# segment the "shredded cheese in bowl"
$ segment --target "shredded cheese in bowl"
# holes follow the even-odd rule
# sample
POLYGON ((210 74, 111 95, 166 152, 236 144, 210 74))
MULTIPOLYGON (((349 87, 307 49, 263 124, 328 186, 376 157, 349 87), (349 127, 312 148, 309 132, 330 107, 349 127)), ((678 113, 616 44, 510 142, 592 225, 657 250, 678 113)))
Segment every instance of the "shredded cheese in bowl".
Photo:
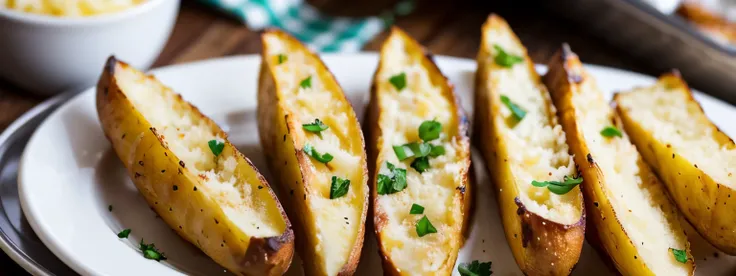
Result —
POLYGON ((146 0, 0 0, 0 8, 2 8, 24 12, 61 17, 83 17, 90 16, 113 13, 128 9, 145 1, 146 0))

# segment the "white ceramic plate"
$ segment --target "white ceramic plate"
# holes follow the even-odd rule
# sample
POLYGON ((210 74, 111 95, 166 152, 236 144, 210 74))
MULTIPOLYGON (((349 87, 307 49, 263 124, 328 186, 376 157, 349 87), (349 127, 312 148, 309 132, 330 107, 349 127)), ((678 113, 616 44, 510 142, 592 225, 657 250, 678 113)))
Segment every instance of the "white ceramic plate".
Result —
MULTIPOLYGON (((102 132, 96 115, 93 89, 89 89, 59 108, 40 126, 29 142, 20 165, 20 197, 24 211, 31 225, 41 239, 56 255, 77 272, 86 275, 227 275, 224 270, 197 249, 180 238, 151 210, 135 188, 102 132), (142 237, 147 242, 153 242, 170 258, 160 263, 143 258, 136 246, 142 237), (116 233, 125 228, 133 229, 130 239, 118 239, 116 233), (113 205, 113 212, 108 212, 108 205, 113 205)), ((154 74, 219 123, 229 134, 232 142, 270 179, 259 143, 255 113, 257 75, 260 61, 256 55, 205 61, 156 70, 154 74)), ((492 261, 494 275, 521 275, 507 245, 484 165, 476 155, 473 159, 477 175, 478 190, 471 234, 460 254, 458 263, 474 260, 492 261)), ((324 60, 340 82, 356 110, 358 118, 362 118, 372 75, 378 60, 375 54, 325 55, 324 60)), ((454 84, 468 115, 472 114, 472 86, 476 63, 471 60, 437 56, 438 65, 454 84)), ((736 270, 736 258, 726 257, 700 240, 693 240, 693 254, 697 257, 698 275, 733 275, 736 270)), ((587 66, 609 98, 612 92, 653 83, 653 78, 602 67, 587 66)), ((736 135, 736 108, 699 93, 697 97, 721 129, 732 136, 736 135)), ((358 275, 380 275, 380 261, 372 231, 368 234, 358 275)), ((604 275, 606 270, 596 253, 586 245, 574 275, 604 275)), ((300 260, 294 259, 289 275, 301 275, 300 260)))

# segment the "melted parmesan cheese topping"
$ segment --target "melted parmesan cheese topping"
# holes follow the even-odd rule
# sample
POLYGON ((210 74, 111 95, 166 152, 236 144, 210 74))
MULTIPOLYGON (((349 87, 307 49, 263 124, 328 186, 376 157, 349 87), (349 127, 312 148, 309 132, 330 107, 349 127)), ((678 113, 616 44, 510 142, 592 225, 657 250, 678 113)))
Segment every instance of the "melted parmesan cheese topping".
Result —
POLYGON ((156 81, 136 71, 118 66, 115 73, 118 85, 135 107, 166 142, 173 153, 186 164, 186 168, 194 175, 198 176, 202 185, 197 187, 219 205, 230 220, 249 236, 260 237, 280 236, 285 229, 285 221, 272 219, 281 216, 280 211, 274 207, 274 200, 268 195, 254 193, 253 189, 261 183, 249 183, 235 174, 238 161, 233 153, 224 151, 218 158, 213 154, 208 145, 209 140, 223 141, 223 137, 216 135, 217 130, 211 128, 206 121, 188 108, 184 102, 180 102, 177 95, 156 81))
POLYGON ((460 233, 463 220, 462 203, 455 189, 461 185, 466 170, 465 153, 456 151, 465 147, 464 142, 456 140, 458 120, 451 102, 443 96, 442 86, 433 85, 426 70, 422 66, 419 59, 408 56, 402 40, 397 38, 389 40, 381 59, 383 64, 377 77, 378 101, 381 111, 379 124, 383 132, 378 160, 382 160, 379 173, 389 175, 385 162, 390 162, 398 168, 406 168, 407 188, 397 193, 386 195, 378 195, 377 207, 387 217, 380 233, 383 245, 395 266, 402 272, 419 275, 426 274, 432 275, 439 269, 455 261, 448 252, 456 251, 460 245, 460 233), (441 123, 442 131, 440 138, 431 142, 435 145, 443 145, 446 151, 444 155, 429 158, 430 169, 421 174, 409 166, 413 159, 399 161, 391 146, 421 141, 418 135, 418 128, 422 122, 433 119, 441 123), (438 232, 419 237, 416 231, 416 223, 424 215, 413 215, 409 212, 413 203, 425 207, 424 213, 438 232), (406 87, 398 92, 388 81, 391 77, 402 72, 406 74, 406 87))
POLYGON ((347 262, 361 228, 363 208, 366 194, 363 176, 364 170, 362 166, 363 146, 361 139, 356 136, 361 134, 358 124, 351 115, 353 111, 350 103, 343 99, 339 87, 315 58, 309 56, 296 47, 290 47, 277 37, 269 36, 265 39, 268 46, 268 56, 274 58, 274 67, 282 106, 288 110, 290 120, 296 120, 299 127, 290 134, 298 137, 294 141, 305 143, 294 145, 299 149, 309 142, 319 154, 329 153, 334 157, 328 166, 309 157, 312 178, 308 180, 309 188, 308 212, 312 212, 315 219, 304 223, 311 223, 316 231, 316 251, 321 253, 317 256, 328 275, 336 275, 347 262), (330 199, 331 180, 333 176, 351 180, 348 193, 340 198, 330 199), (321 137, 310 132, 304 132, 300 125, 312 123, 318 119, 330 128, 321 132, 321 137), (311 76, 311 88, 302 88, 300 83, 311 76), (287 58, 281 65, 277 63, 280 53, 287 58), (320 70, 326 73, 320 74, 320 70))
POLYGON ((642 179, 639 165, 643 165, 638 152, 625 133, 623 138, 616 137, 610 138, 601 135, 601 130, 611 125, 615 114, 613 110, 604 99, 594 80, 588 75, 585 79, 579 93, 575 93, 572 99, 576 111, 575 115, 591 155, 602 172, 601 184, 622 226, 638 251, 642 260, 655 275, 688 275, 687 267, 675 260, 668 248, 684 249, 686 245, 679 242, 658 202, 655 198, 666 197, 666 191, 657 179, 642 179))
POLYGON ((683 90, 673 91, 668 89, 665 83, 657 83, 659 84, 648 88, 641 88, 619 96, 619 102, 641 126, 646 131, 653 134, 654 138, 673 147, 674 152, 696 165, 716 182, 734 189, 736 184, 736 148, 727 144, 721 145, 716 138, 717 130, 709 121, 696 102, 689 100, 688 92, 683 90))
MULTIPOLYGON (((494 118, 496 126, 502 134, 501 138, 506 145, 507 156, 521 201, 529 211, 548 219, 563 224, 573 224, 581 220, 582 212, 579 187, 563 195, 552 194, 546 187, 536 187, 531 185, 532 181, 563 181, 564 176, 573 177, 576 173, 573 157, 569 153, 565 135, 555 116, 556 111, 552 104, 545 85, 539 82, 535 72, 531 72, 526 61, 509 68, 498 66, 491 60, 492 66, 489 82, 491 83, 494 97, 499 97, 493 100, 500 104, 501 118, 494 118), (514 124, 511 110, 500 101, 500 95, 504 95, 528 113, 518 124, 514 124)), ((513 35, 494 28, 485 37, 485 47, 491 50, 491 59, 498 54, 493 45, 498 45, 508 54, 524 57, 526 53, 522 45, 516 41, 513 35)))

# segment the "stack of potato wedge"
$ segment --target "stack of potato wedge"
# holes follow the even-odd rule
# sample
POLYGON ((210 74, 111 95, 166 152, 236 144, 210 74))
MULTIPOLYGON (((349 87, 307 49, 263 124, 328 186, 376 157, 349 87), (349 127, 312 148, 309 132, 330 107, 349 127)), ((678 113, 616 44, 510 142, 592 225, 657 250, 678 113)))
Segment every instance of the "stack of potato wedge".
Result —
MULTIPOLYGON (((263 31, 257 114, 259 134, 276 193, 255 166, 229 142, 225 131, 160 81, 110 57, 97 86, 97 111, 105 134, 142 196, 171 228, 229 271, 239 275, 281 275, 289 269, 295 249, 301 257, 305 275, 352 275, 357 271, 366 231, 375 233, 385 275, 451 275, 456 266, 461 275, 489 275, 491 265, 457 266, 458 254, 465 241, 473 203, 469 123, 452 86, 424 47, 395 26, 382 44, 362 128, 343 91, 320 57, 287 33, 277 30, 263 31)), ((549 62, 547 74, 540 76, 522 43, 502 17, 492 14, 483 26, 475 76, 473 138, 488 169, 493 189, 508 244, 519 268, 525 275, 569 275, 578 263, 585 239, 622 275, 694 275, 695 263, 684 228, 688 222, 709 242, 726 253, 736 255, 736 221, 729 218, 736 210, 736 176, 736 144, 709 120, 678 73, 665 74, 653 85, 615 94, 613 108, 574 52, 565 43, 549 62)))

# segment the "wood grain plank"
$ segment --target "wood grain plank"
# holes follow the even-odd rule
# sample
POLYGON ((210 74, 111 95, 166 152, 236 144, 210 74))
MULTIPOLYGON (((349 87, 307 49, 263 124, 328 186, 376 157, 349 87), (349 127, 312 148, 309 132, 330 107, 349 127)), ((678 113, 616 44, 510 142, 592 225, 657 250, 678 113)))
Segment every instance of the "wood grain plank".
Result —
POLYGON ((202 12, 197 5, 185 1, 182 5, 182 8, 177 18, 176 24, 170 38, 159 57, 152 67, 157 67, 169 64, 173 59, 189 46, 191 42, 196 40, 204 34, 208 28, 217 18, 214 14, 202 12))
POLYGON ((200 37, 173 59, 172 64, 176 64, 204 59, 212 57, 220 57, 231 52, 233 48, 246 37, 250 35, 253 36, 254 32, 243 25, 235 23, 229 20, 217 19, 210 25, 201 37, 200 37))

